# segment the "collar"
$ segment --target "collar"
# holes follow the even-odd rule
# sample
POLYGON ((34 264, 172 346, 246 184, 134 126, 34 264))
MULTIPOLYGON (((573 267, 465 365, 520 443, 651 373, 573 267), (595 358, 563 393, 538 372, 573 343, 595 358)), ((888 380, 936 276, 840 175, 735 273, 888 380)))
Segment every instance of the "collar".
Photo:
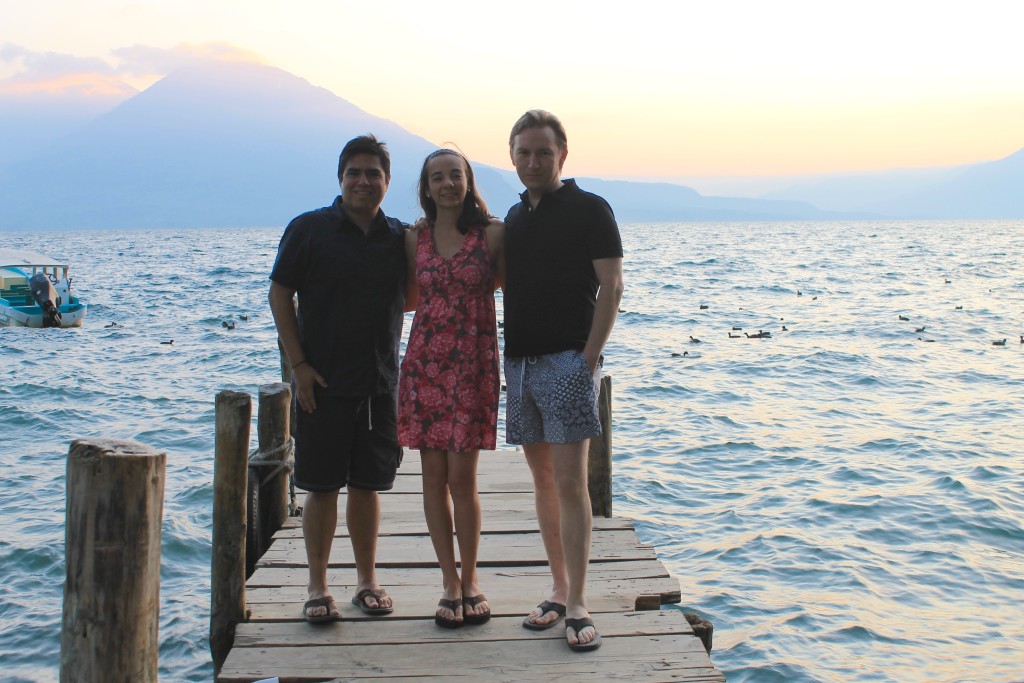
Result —
MULTIPOLYGON (((350 220, 343 204, 343 199, 341 195, 337 195, 330 209, 342 223, 348 224, 359 229, 354 222, 350 220)), ((372 222, 370 232, 374 232, 378 230, 382 227, 387 228, 387 219, 382 209, 378 208, 378 211, 372 222)))
MULTIPOLYGON (((538 208, 544 202, 550 200, 547 198, 560 198, 578 190, 576 182, 574 178, 562 179, 562 186, 555 190, 550 192, 546 192, 538 203, 538 208)), ((528 190, 524 190, 519 196, 528 209, 532 209, 529 200, 529 194, 528 190)))

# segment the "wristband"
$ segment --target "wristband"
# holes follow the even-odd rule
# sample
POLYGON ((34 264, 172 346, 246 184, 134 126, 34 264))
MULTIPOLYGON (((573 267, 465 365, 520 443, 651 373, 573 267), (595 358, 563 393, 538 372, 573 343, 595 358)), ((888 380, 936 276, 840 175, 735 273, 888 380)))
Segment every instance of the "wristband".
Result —
POLYGON ((292 364, 292 368, 293 370, 298 367, 304 364, 308 364, 308 362, 305 358, 297 363, 292 364))

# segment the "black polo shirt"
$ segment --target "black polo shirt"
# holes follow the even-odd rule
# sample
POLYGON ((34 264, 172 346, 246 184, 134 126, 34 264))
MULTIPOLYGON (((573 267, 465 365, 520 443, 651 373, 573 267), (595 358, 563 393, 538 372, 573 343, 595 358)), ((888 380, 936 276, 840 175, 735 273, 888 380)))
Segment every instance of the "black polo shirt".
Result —
POLYGON ((535 209, 530 206, 527 191, 521 195, 522 201, 511 208, 506 217, 506 280, 503 295, 505 355, 509 357, 535 356, 585 347, 593 319, 598 283, 592 260, 623 256, 620 234, 611 208, 603 198, 579 189, 573 179, 567 179, 561 188, 543 196, 535 209))
POLYGON ((404 224, 379 212, 367 235, 348 218, 339 195, 332 205, 303 214, 292 220, 284 232, 270 279, 283 286, 297 291, 299 333, 305 358, 327 381, 326 395, 361 397, 394 392, 397 386, 399 345, 405 305, 406 265, 404 246, 404 224))

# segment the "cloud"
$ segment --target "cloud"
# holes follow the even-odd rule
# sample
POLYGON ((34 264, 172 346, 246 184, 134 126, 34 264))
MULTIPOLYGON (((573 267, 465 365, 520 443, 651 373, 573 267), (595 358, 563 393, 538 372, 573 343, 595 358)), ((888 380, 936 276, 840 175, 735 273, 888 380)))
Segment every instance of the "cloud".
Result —
POLYGON ((164 75, 179 68, 209 61, 222 61, 263 63, 263 59, 255 52, 226 43, 216 42, 200 44, 183 44, 170 49, 139 45, 115 49, 112 52, 118 60, 120 73, 131 76, 164 75))
POLYGON ((66 54, 51 52, 36 52, 12 43, 4 43, 0 48, 0 60, 14 65, 18 70, 11 80, 38 80, 70 73, 94 73, 104 75, 114 75, 114 70, 110 64, 99 58, 82 58, 66 54))
POLYGON ((210 61, 238 61, 262 63, 260 56, 253 52, 227 43, 183 44, 170 49, 139 45, 114 49, 109 60, 97 57, 84 57, 54 52, 39 52, 11 43, 5 43, 0 46, 0 63, 14 69, 11 78, 0 80, 0 95, 9 95, 17 97, 35 95, 64 95, 124 99, 137 93, 140 87, 145 87, 178 68, 210 61))

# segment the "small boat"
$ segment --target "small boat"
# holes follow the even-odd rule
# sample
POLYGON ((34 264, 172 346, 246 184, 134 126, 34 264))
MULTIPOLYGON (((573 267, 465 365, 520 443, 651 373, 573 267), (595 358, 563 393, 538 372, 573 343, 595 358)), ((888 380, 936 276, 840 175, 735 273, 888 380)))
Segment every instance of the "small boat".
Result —
POLYGON ((0 327, 81 327, 88 306, 72 294, 71 286, 72 280, 68 273, 68 265, 39 253, 25 250, 0 249, 0 327))

